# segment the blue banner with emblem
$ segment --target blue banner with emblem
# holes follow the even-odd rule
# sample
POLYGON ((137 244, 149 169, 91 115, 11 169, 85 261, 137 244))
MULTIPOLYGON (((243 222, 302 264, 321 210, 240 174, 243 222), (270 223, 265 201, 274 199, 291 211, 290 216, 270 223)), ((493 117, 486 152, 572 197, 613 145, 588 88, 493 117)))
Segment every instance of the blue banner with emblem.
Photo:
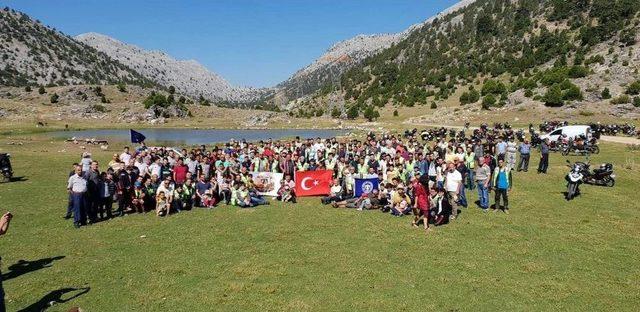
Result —
POLYGON ((365 194, 373 192, 373 190, 378 190, 379 188, 379 182, 377 178, 370 178, 366 179, 356 178, 355 181, 355 197, 359 197, 363 194, 365 194))

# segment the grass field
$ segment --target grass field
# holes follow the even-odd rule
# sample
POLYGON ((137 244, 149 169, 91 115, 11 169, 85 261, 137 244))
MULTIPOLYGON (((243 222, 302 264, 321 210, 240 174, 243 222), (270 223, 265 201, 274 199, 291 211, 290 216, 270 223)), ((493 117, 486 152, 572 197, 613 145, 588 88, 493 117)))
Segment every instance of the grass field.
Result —
MULTIPOLYGON (((0 239, 4 285, 8 310, 33 309, 56 299, 67 288, 89 288, 65 293, 61 298, 71 300, 53 305, 48 311, 65 311, 77 305, 88 311, 334 311, 374 310, 379 311, 421 310, 445 311, 538 311, 561 310, 584 311, 606 310, 637 311, 640 305, 640 207, 636 188, 640 182, 640 152, 627 150, 623 145, 602 144, 603 153, 594 157, 592 162, 613 161, 618 178, 615 188, 584 186, 582 196, 571 202, 563 201, 564 156, 552 154, 550 174, 517 173, 511 199, 511 214, 495 213, 484 214, 475 208, 466 209, 453 224, 439 227, 430 235, 411 227, 409 218, 396 218, 377 212, 338 210, 320 205, 317 199, 303 199, 299 205, 275 204, 249 211, 223 206, 210 211, 198 210, 160 218, 152 214, 127 216, 75 230, 70 222, 62 219, 66 206, 65 181, 72 162, 78 161, 78 148, 36 136, 21 146, 7 146, 8 138, 0 138, 0 151, 12 152, 14 170, 23 180, 0 185, 0 211, 11 210, 15 216, 8 234, 0 239), (20 269, 13 265, 25 259, 20 269)), ((94 157, 105 163, 111 151, 93 153, 94 157)), ((470 203, 478 196, 471 192, 470 203)), ((534 155, 532 166, 538 165, 534 155)))

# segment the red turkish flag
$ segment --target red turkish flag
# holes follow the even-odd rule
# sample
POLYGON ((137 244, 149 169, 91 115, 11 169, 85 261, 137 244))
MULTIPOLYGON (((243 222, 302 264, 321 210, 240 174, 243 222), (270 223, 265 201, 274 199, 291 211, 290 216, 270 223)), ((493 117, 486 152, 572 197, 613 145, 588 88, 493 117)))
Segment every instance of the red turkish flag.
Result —
POLYGON ((295 190, 296 196, 304 196, 325 195, 330 194, 330 183, 333 177, 333 171, 329 170, 322 170, 318 171, 297 171, 295 174, 295 179, 296 185, 295 190))

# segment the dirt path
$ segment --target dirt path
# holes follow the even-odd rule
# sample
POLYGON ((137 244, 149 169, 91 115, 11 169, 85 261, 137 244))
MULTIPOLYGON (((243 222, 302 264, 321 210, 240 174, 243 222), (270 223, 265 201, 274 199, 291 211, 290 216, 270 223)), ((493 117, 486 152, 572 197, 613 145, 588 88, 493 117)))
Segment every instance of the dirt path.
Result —
POLYGON ((617 143, 628 144, 640 144, 640 139, 639 139, 632 137, 611 136, 601 136, 600 140, 604 141, 617 143))

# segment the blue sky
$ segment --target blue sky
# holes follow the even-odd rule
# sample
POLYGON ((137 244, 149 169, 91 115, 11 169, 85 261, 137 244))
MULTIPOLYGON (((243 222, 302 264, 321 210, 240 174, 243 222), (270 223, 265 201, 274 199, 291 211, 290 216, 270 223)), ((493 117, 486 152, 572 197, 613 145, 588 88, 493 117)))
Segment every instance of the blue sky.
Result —
POLYGON ((178 59, 194 59, 222 76, 235 85, 263 87, 277 84, 324 53, 333 44, 360 34, 388 33, 401 31, 436 14, 458 1, 454 0, 278 0, 265 1, 251 0, 182 1, 174 0, 155 1, 95 0, 0 0, 0 4, 22 11, 50 26, 72 36, 87 32, 99 32, 146 49, 162 50, 178 59))

